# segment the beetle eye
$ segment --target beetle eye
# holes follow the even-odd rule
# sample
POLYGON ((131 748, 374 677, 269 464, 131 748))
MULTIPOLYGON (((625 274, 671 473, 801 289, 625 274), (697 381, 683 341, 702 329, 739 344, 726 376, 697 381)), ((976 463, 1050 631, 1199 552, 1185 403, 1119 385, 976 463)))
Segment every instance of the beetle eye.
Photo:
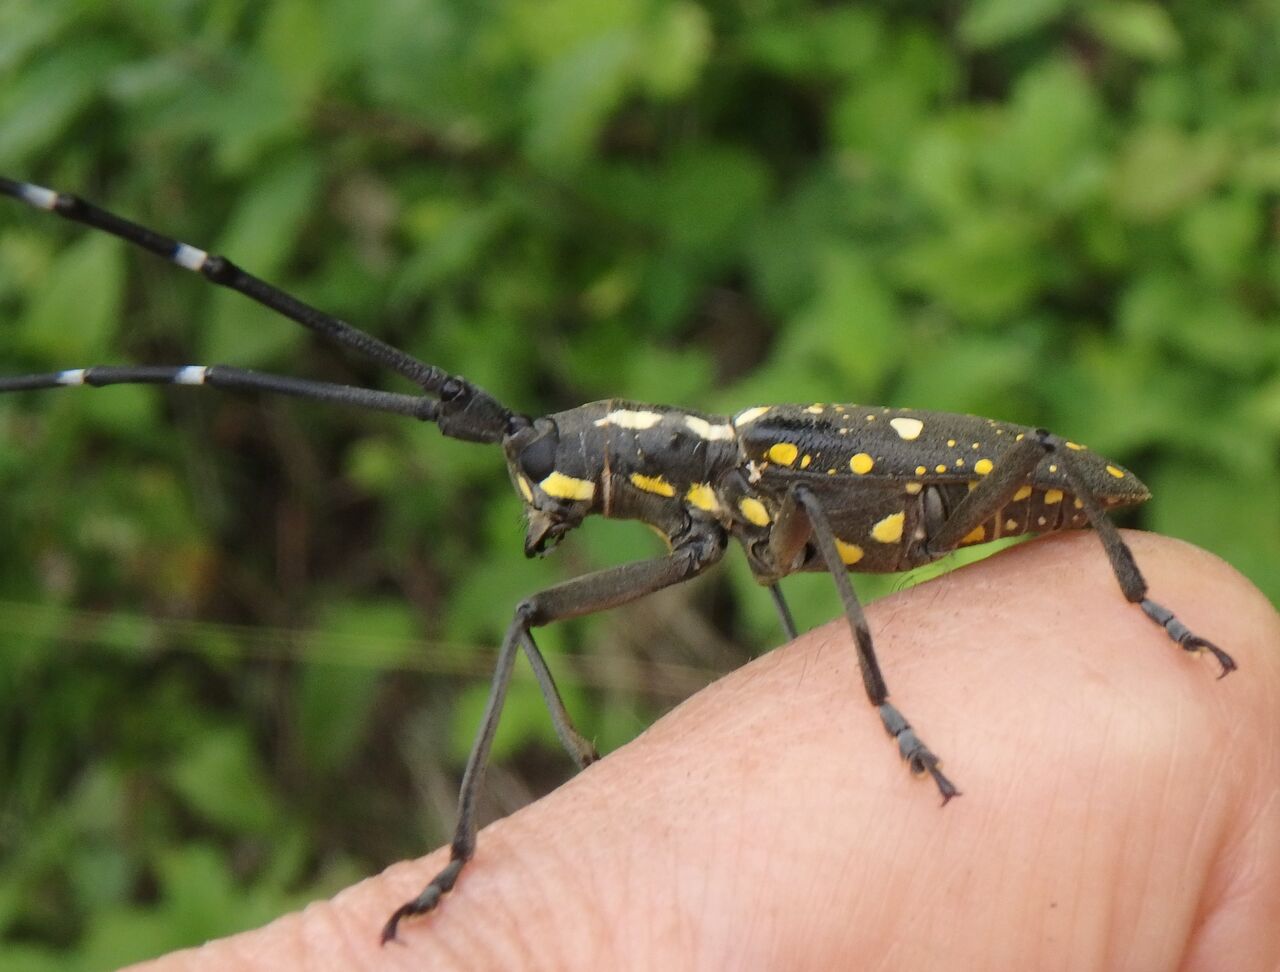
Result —
POLYGON ((540 483, 553 472, 559 437, 552 431, 528 444, 521 452, 518 460, 520 468, 532 482, 540 483))

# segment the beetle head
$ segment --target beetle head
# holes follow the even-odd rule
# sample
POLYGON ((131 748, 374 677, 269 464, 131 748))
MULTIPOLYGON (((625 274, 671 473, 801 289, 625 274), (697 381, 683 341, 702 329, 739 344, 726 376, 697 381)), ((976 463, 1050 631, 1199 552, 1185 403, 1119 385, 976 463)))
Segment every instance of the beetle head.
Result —
POLYGON ((558 426, 553 419, 544 416, 509 434, 503 442, 512 481, 525 504, 527 523, 525 542, 526 557, 540 556, 550 551, 564 535, 578 526, 593 507, 597 485, 586 473, 581 448, 568 448, 561 440, 558 426))

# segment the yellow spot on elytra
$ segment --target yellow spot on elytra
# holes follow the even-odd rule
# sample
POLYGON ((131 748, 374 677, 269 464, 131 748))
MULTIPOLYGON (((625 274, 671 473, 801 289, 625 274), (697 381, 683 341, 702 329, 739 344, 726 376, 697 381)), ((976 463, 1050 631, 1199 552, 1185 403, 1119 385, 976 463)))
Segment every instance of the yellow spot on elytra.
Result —
POLYGON ((918 465, 915 470, 916 475, 921 476, 925 475, 927 472, 927 468, 922 465, 918 465))
POLYGON ((733 420, 734 426, 742 426, 754 421, 769 411, 772 406, 757 406, 745 410, 737 415, 733 420))
MULTIPOLYGON (((1024 433, 1018 433, 1015 437, 1015 441, 1022 441, 1024 437, 1024 433)), ((1003 430, 997 430, 997 434, 1003 434, 1003 430)))
POLYGON ((985 476, 991 472, 994 467, 993 462, 989 459, 984 458, 977 461, 974 465, 974 470, 977 474, 985 476))
POLYGON ((864 555, 864 550, 859 546, 836 538, 835 542, 840 556, 843 563, 847 565, 853 565, 860 561, 864 555))
POLYGON ((935 472, 940 474, 946 472, 948 468, 945 464, 939 464, 935 466, 935 472))
POLYGON ((872 414, 868 414, 864 416, 866 421, 876 421, 876 415, 872 414))
POLYGON ((805 412, 813 414, 820 414, 825 410, 825 406, 821 403, 816 403, 806 407, 805 412))
POLYGON ((1046 491, 1044 498, 1045 505, 1052 505, 1061 502, 1064 495, 1062 490, 1056 489, 1051 489, 1046 491))
POLYGON ((958 441, 954 439, 947 439, 947 447, 955 447, 958 441))
POLYGON ((918 482, 908 482, 905 487, 907 494, 912 495, 917 495, 922 491, 923 485, 918 482))
POLYGON ((965 464, 965 460, 962 458, 957 458, 954 465, 958 468, 962 468, 965 464))
POLYGON ((1106 471, 1112 476, 1119 479, 1125 477, 1125 472, 1117 467, 1110 465, 1106 465, 1106 471))
POLYGON ((1046 525, 1047 521, 1044 516, 1038 516, 1037 521, 1038 525, 1042 526, 1046 525))
POLYGON ((1074 498, 1073 504, 1076 509, 1083 509, 1083 501, 1079 498, 1074 498))
POLYGON ((793 443, 780 442, 771 446, 767 452, 767 458, 771 461, 783 465, 789 466, 794 463, 798 455, 798 449, 793 443))
POLYGON ((830 476, 836 475, 837 471, 835 468, 830 468, 826 470, 826 474, 830 476))
POLYGON ((1007 519, 1004 524, 1005 531, 1014 531, 1018 528, 1018 524, 1015 520, 1011 519, 1007 519))
POLYGON ((980 443, 978 442, 974 442, 970 445, 972 449, 976 450, 980 447, 980 443))
POLYGON ((692 485, 686 494, 687 501, 696 508, 709 512, 717 512, 720 508, 718 500, 714 491, 709 484, 704 483, 692 485))
POLYGON ((661 476, 648 476, 634 472, 630 476, 630 482, 637 488, 643 491, 666 497, 673 497, 676 493, 673 485, 661 476))
POLYGON ((1027 499, 1032 493, 1032 487, 1028 485, 1024 485, 1017 490, 1012 497, 1013 501, 1021 501, 1027 499))
POLYGON ((548 495, 554 498, 567 500, 582 501, 590 500, 594 497, 595 483, 591 481, 568 476, 557 471, 553 472, 539 483, 540 488, 548 495))
POLYGON ((770 522, 770 516, 763 504, 759 500, 752 497, 744 497, 739 502, 739 509, 747 520, 754 525, 760 527, 768 526, 770 522))
POLYGON ((1065 444, 1067 448, 1078 451, 1086 450, 1086 447, 1080 444, 1070 441, 1066 441, 1065 444))
POLYGON ((803 469, 807 468, 812 462, 812 455, 807 454, 802 457, 800 464, 800 468, 803 469))
POLYGON ((1049 468, 1049 472, 1054 473, 1058 472, 1058 466, 1055 464, 1050 464, 1049 468))
POLYGON ((849 464, 852 471, 857 474, 863 475, 871 471, 874 465, 874 461, 870 455, 866 453, 858 453, 851 458, 849 464))
POLYGON ((534 499, 532 489, 528 481, 522 474, 517 477, 517 484, 520 492, 526 503, 532 504, 534 499))
POLYGON ((878 542, 887 544, 898 542, 902 537, 906 512, 901 511, 884 517, 871 528, 871 537, 878 542))
POLYGON ((983 542, 986 538, 986 530, 985 525, 979 525, 961 539, 960 544, 969 544, 983 542))

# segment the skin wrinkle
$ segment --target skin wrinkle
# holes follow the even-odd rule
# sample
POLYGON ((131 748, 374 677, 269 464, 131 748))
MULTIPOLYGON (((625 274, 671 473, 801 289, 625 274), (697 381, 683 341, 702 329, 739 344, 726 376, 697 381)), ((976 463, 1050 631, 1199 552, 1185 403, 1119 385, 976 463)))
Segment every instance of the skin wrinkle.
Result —
POLYGON ((1174 967, 1177 938, 1192 933, 1187 972, 1275 970, 1280 955, 1259 928, 1276 928, 1280 898, 1280 804, 1276 804, 1280 659, 1259 649, 1280 639, 1271 613, 1217 562, 1175 543, 1128 535, 1156 596, 1239 657, 1241 672, 1219 683, 1206 659, 1184 655, 1119 596, 1094 539, 1084 535, 1031 543, 870 609, 871 628, 882 637, 886 673, 915 723, 952 766, 964 796, 941 810, 933 793, 909 777, 861 694, 843 621, 761 659, 681 705, 637 740, 547 798, 482 833, 479 854, 439 913, 405 927, 405 946, 377 949, 376 933, 387 913, 441 866, 443 852, 376 878, 302 916, 186 956, 188 972, 229 972, 228 948, 290 967, 279 942, 304 933, 320 955, 325 914, 343 908, 343 969, 526 969, 531 962, 511 950, 511 921, 526 921, 522 944, 538 948, 538 962, 557 968, 678 969, 695 956, 702 967, 845 968, 852 953, 863 967, 890 969, 1082 968, 1092 956, 1085 912, 1069 927, 1077 937, 1044 942, 1045 930, 1069 926, 1028 920, 1074 880, 1093 890, 1102 919, 1122 896, 1163 891, 1172 908, 1149 902, 1142 921, 1165 918, 1166 948, 1140 952, 1147 930, 1122 920, 1112 935, 1137 931, 1129 961, 1140 969, 1174 967), (1146 859, 1146 847, 1127 861, 1116 853, 1145 826, 1168 882, 1122 873, 1146 859), (1131 818, 1095 835, 1080 832, 1086 799, 1131 818), (720 921, 689 948, 682 925, 663 924, 677 909, 697 922, 720 921), (682 870, 679 901, 668 897, 673 858, 705 880, 706 892, 682 870), (560 869, 588 866, 602 873, 596 883, 558 880, 560 869), (823 899, 827 907, 789 923, 797 902, 823 899), (795 672, 820 649, 827 658, 798 686, 795 672), (530 887, 523 871, 541 865, 546 886, 530 887), (1106 713, 1127 708, 1100 739, 1106 713), (1176 737, 1162 730, 1182 718, 1176 737))
MULTIPOLYGON (((1127 727, 1121 734, 1114 731, 1117 720, 1123 717, 1120 709, 1112 708, 1106 714, 1104 735, 1094 746, 1087 792, 1083 802, 1084 812, 1085 848, 1103 845, 1110 847, 1118 836, 1111 831, 1113 819, 1126 820, 1124 816, 1118 813, 1118 792, 1115 800, 1099 801, 1095 795, 1102 791, 1104 777, 1109 777, 1107 770, 1114 771, 1107 758, 1117 744, 1133 741, 1127 727)), ((1103 958, 1112 954, 1116 920, 1115 909, 1106 908, 1101 895, 1090 894, 1088 888, 1077 882, 1073 899, 1073 916, 1077 939, 1092 939, 1090 965, 1100 968, 1108 967, 1103 958)))
MULTIPOLYGON (((1154 804, 1159 807, 1171 805, 1177 766, 1176 752, 1185 733, 1185 704, 1179 699, 1172 704, 1172 724, 1169 731, 1173 744, 1162 761, 1163 766, 1149 765, 1145 760, 1139 763, 1136 785, 1127 795, 1126 808, 1140 803, 1141 796, 1147 787, 1158 789, 1160 794, 1154 804)), ((1132 925, 1139 929, 1149 929, 1154 922, 1146 917, 1152 911, 1151 902, 1163 892, 1152 865, 1155 855, 1155 847, 1151 841, 1144 839, 1147 831, 1131 823, 1130 830, 1137 830, 1133 840, 1126 842, 1126 858, 1144 850, 1141 861, 1126 869, 1141 876, 1142 887, 1126 911, 1130 912, 1132 925)), ((1105 953, 1116 956, 1117 967, 1131 967, 1131 955, 1141 944, 1133 938, 1113 939, 1105 953)), ((1164 821, 1159 819, 1152 826, 1152 832, 1164 821)), ((1125 813, 1126 819, 1137 819, 1136 815, 1125 813)), ((1147 729, 1151 720, 1142 721, 1143 728, 1147 729)), ((1146 749, 1158 748, 1149 741, 1146 749)))

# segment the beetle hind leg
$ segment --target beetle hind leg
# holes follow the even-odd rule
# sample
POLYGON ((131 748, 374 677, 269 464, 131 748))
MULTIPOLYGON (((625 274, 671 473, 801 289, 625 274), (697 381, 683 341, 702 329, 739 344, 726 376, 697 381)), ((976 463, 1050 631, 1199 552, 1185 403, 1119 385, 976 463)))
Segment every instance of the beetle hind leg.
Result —
POLYGON ((1169 636, 1173 640, 1185 651, 1195 654, 1206 652, 1211 653, 1222 667, 1218 677, 1222 678, 1239 668, 1232 656, 1208 640, 1195 634, 1169 610, 1151 599, 1144 597, 1138 602, 1145 614, 1163 628, 1169 636))
POLYGON ((1115 526, 1093 497, 1065 453, 1061 453, 1063 471, 1101 542, 1109 560, 1114 574, 1126 599, 1140 606, 1147 617, 1162 627, 1168 636, 1185 651, 1196 654, 1206 652, 1213 655, 1221 667, 1220 679, 1238 668, 1237 664, 1229 654, 1207 639, 1193 633, 1173 612, 1147 597, 1148 586, 1138 567, 1131 551, 1115 526))

